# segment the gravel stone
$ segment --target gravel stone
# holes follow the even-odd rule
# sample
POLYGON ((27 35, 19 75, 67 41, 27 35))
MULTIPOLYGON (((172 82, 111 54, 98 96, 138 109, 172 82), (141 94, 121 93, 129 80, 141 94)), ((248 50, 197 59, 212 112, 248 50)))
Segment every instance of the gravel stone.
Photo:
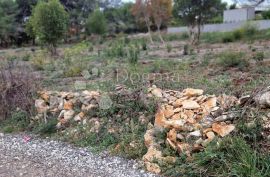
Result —
POLYGON ((86 148, 73 147, 73 145, 49 139, 42 139, 34 135, 26 135, 32 138, 27 142, 23 140, 25 134, 20 134, 18 135, 6 135, 0 136, 0 177, 15 177, 19 176, 26 177, 96 177, 153 177, 158 176, 153 174, 145 172, 141 167, 140 163, 134 160, 128 160, 118 157, 109 156, 107 151, 99 154, 95 154, 91 152, 86 148))

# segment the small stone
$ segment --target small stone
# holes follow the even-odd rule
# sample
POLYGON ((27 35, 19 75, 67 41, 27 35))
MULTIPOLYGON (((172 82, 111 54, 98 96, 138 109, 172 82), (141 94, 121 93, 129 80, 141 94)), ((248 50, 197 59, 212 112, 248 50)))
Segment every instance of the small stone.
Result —
POLYGON ((177 120, 181 118, 181 114, 179 113, 175 114, 170 118, 176 120, 177 120))
POLYGON ((247 96, 244 96, 239 99, 240 105, 244 105, 251 97, 250 95, 245 95, 247 96))
POLYGON ((164 128, 170 128, 168 127, 174 128, 178 130, 182 130, 186 122, 187 121, 180 119, 182 120, 169 120, 165 122, 165 124, 164 128))
POLYGON ((177 133, 175 129, 171 129, 167 134, 167 138, 171 140, 172 142, 176 142, 177 134, 177 133))
POLYGON ((188 136, 192 136, 199 137, 201 136, 201 134, 200 130, 196 130, 196 131, 189 133, 188 136))
POLYGON ((80 113, 74 117, 74 121, 81 121, 85 115, 82 111, 81 113, 80 113))
POLYGON ((49 93, 45 91, 44 92, 40 92, 40 99, 41 97, 44 101, 48 102, 50 98, 49 93))
POLYGON ((173 106, 175 107, 179 107, 183 105, 182 104, 183 100, 181 99, 177 99, 177 100, 173 102, 173 106))
POLYGON ((215 121, 222 122, 223 121, 232 120, 238 117, 237 116, 235 113, 230 113, 228 114, 222 115, 216 118, 215 117, 215 121))
POLYGON ((4 137, 4 133, 0 133, 0 137, 4 137))
POLYGON ((64 113, 64 118, 65 120, 69 120, 72 119, 73 115, 74 117, 75 111, 73 110, 69 110, 65 112, 64 113))
POLYGON ((173 113, 178 113, 182 111, 184 109, 180 108, 177 108, 173 110, 175 112, 173 113))
POLYGON ((200 89, 196 89, 188 88, 183 91, 183 92, 185 96, 193 97, 194 96, 198 96, 202 95, 204 91, 200 89))
POLYGON ((144 142, 146 147, 148 148, 155 143, 155 137, 153 136, 154 132, 154 129, 149 129, 151 130, 147 130, 144 136, 144 142))
POLYGON ((177 144, 177 148, 180 153, 184 153, 188 155, 190 154, 190 145, 186 143, 182 143, 178 142, 177 144))
POLYGON ((200 106, 196 101, 186 100, 182 102, 183 104, 183 108, 186 109, 196 109, 200 108, 200 106))
POLYGON ((157 174, 159 174, 161 171, 160 167, 155 163, 145 162, 146 169, 150 172, 157 174))
POLYGON ((206 133, 206 135, 209 141, 210 139, 211 141, 215 138, 215 134, 211 131, 210 131, 206 133))
POLYGON ((64 110, 69 110, 73 109, 73 103, 70 101, 66 102, 64 104, 64 110))
POLYGON ((161 98, 162 96, 162 90, 158 88, 154 88, 151 92, 155 97, 161 98))
POLYGON ((162 153, 161 151, 156 149, 154 146, 150 146, 148 149, 147 153, 143 156, 143 160, 146 162, 146 161, 151 162, 156 159, 161 159, 162 157, 162 153))
POLYGON ((270 91, 266 92, 262 94, 258 94, 255 98, 255 100, 258 106, 262 108, 270 108, 270 91))
POLYGON ((164 115, 164 112, 160 109, 159 109, 156 114, 155 117, 155 125, 154 123, 155 126, 164 127, 166 119, 164 115))
POLYGON ((216 123, 213 123, 212 128, 214 132, 215 132, 222 137, 223 137, 231 133, 235 128, 235 126, 233 125, 224 125, 216 123))
POLYGON ((185 138, 183 135, 178 133, 177 136, 176 134, 177 139, 182 140, 186 139, 185 138))
POLYGON ((168 106, 170 105, 166 106, 166 109, 162 112, 164 112, 165 118, 169 118, 174 115, 174 113, 173 106, 168 106))
POLYGON ((38 100, 35 100, 35 108, 36 108, 38 113, 44 113, 48 111, 49 107, 44 100, 40 99, 36 99, 38 100))
POLYGON ((216 107, 217 102, 217 98, 216 97, 212 97, 210 98, 205 102, 200 105, 208 112, 211 112, 212 110, 212 108, 216 107))

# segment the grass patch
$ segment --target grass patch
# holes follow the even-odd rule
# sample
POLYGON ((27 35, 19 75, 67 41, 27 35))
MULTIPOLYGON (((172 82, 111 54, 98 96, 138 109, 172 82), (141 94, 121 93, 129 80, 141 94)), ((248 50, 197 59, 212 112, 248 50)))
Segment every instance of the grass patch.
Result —
POLYGON ((30 118, 28 117, 29 115, 24 111, 19 110, 19 111, 12 112, 11 117, 1 121, 0 124, 0 130, 1 128, 4 133, 9 133, 23 131, 27 130, 30 123, 30 118))
POLYGON ((192 161, 187 161, 187 158, 185 156, 179 157, 176 164, 172 165, 168 168, 163 169, 165 176, 182 176, 187 177, 194 176, 220 176, 225 177, 229 176, 250 177, 269 177, 270 171, 270 154, 260 154, 251 148, 242 138, 238 137, 227 137, 222 140, 211 143, 204 151, 200 153, 194 154, 192 161))
POLYGON ((236 67, 240 69, 244 69, 245 67, 249 66, 249 62, 245 59, 245 57, 244 53, 240 52, 231 52, 227 51, 220 54, 217 62, 218 65, 225 68, 236 67))

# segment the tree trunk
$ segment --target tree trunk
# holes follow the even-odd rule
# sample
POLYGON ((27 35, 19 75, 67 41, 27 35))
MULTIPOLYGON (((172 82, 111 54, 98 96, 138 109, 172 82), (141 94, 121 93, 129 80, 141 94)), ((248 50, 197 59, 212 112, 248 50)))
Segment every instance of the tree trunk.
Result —
POLYGON ((57 56, 57 53, 56 44, 50 44, 49 46, 49 50, 52 56, 57 56))
POLYGON ((147 27, 150 41, 153 45, 153 38, 152 40, 151 30, 150 19, 149 19, 146 17, 144 17, 145 23, 147 27))
POLYGON ((148 32, 150 42, 153 44, 153 41, 151 31, 150 25, 147 24, 148 32))
POLYGON ((163 38, 161 34, 160 27, 162 25, 157 25, 158 33, 160 39, 163 44, 166 42, 164 41, 163 38))

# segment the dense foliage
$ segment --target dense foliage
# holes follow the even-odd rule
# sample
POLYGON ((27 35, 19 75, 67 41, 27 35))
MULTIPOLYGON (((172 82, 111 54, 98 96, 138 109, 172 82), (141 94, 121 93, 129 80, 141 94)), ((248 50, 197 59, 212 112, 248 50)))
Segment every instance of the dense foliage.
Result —
POLYGON ((107 29, 107 26, 105 17, 103 13, 98 9, 97 9, 91 14, 90 14, 87 20, 86 25, 86 30, 88 34, 97 34, 101 35, 105 33, 107 29))
POLYGON ((11 40, 10 35, 16 31, 15 21, 15 17, 16 13, 13 13, 17 11, 17 5, 14 1, 6 0, 1 0, 0 3, 0 44, 1 46, 5 46, 7 47, 10 41, 8 40, 11 40))
POLYGON ((48 45, 52 54, 56 53, 55 47, 56 47, 58 41, 63 38, 67 29, 68 19, 68 15, 64 8, 60 3, 58 0, 52 0, 47 3, 45 2, 39 2, 35 8, 32 16, 30 21, 34 34, 38 37, 40 41, 48 45))

